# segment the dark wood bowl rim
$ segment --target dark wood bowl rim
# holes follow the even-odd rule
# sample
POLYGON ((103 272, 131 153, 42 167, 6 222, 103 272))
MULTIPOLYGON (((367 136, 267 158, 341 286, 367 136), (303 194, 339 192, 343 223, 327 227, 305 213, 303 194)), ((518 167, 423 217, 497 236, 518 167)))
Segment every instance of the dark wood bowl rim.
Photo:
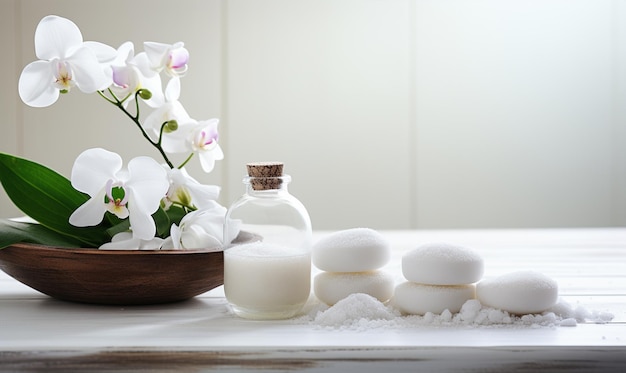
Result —
POLYGON ((122 249, 118 250, 112 249, 84 248, 78 248, 60 247, 47 245, 28 243, 16 243, 5 247, 8 248, 13 247, 21 249, 33 249, 41 251, 65 252, 69 255, 77 254, 84 255, 94 255, 113 256, 128 255, 132 256, 141 255, 182 255, 205 254, 218 253, 223 251, 221 250, 168 250, 128 250, 122 249))

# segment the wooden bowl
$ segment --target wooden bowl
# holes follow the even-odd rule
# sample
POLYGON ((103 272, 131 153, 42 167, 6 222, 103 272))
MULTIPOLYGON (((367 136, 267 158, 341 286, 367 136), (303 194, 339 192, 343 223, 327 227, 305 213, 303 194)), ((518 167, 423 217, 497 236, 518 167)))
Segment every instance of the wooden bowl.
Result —
POLYGON ((223 284, 223 251, 201 251, 179 250, 155 251, 80 249, 61 248, 32 244, 18 243, 0 250, 0 269, 19 281, 36 290, 55 298, 68 301, 99 304, 126 305, 154 304, 180 301, 191 298, 223 284))

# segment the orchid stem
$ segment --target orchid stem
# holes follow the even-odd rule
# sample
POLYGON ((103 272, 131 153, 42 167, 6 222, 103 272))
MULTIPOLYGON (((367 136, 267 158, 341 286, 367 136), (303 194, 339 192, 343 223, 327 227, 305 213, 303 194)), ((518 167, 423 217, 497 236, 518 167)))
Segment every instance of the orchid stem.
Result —
POLYGON ((123 100, 119 100, 109 88, 109 93, 114 97, 114 101, 102 93, 102 91, 98 91, 100 96, 112 104, 116 106, 134 122, 146 140, 157 149, 162 156, 164 160, 171 169, 174 169, 174 166, 163 149, 161 145, 161 139, 163 131, 164 126, 162 126, 161 131, 158 142, 153 141, 146 132, 141 124, 139 120, 139 112, 138 93, 135 94, 136 108, 136 114, 134 115, 129 112, 124 106, 123 103, 128 97, 128 96, 123 100))
POLYGON ((195 153, 192 152, 186 159, 183 163, 178 166, 178 169, 182 169, 192 158, 195 153))
POLYGON ((196 211, 197 209, 198 208, 192 205, 186 205, 179 202, 172 202, 172 205, 177 206, 186 210, 186 212, 192 211, 196 211))
POLYGON ((135 103, 136 113, 134 117, 135 122, 139 124, 139 121, 138 123, 140 113, 139 102, 138 97, 139 99, 139 89, 135 94, 135 103))
POLYGON ((117 100, 115 101, 106 96, 102 91, 97 91, 100 96, 110 103, 114 105, 117 105, 117 100))

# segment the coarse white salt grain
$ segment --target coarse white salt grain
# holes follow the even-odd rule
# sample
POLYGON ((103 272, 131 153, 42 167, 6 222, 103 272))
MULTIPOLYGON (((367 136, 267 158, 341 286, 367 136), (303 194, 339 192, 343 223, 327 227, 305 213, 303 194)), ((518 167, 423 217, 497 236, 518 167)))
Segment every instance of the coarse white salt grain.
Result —
POLYGON ((614 314, 606 311, 592 310, 594 311, 589 310, 582 305, 574 306, 570 305, 567 301, 560 299, 558 303, 550 309, 564 319, 573 319, 578 322, 587 322, 598 323, 600 324, 610 322, 614 318, 614 314))
POLYGON ((595 323, 602 324, 610 322, 614 317, 613 313, 595 310, 591 312, 591 316, 589 320, 594 322, 595 323))
POLYGON ((474 299, 469 299, 471 300, 466 301, 461 308, 460 312, 460 316, 462 320, 474 320, 480 311, 482 306, 478 300, 474 299))
MULTIPOLYGON (((488 320, 493 323, 504 323, 505 317, 506 317, 505 312, 496 309, 492 309, 488 311, 487 316, 488 320)), ((510 318, 507 319, 510 320, 510 318)))
POLYGON ((398 317, 399 313, 386 306, 375 298, 369 295, 361 293, 355 293, 341 300, 331 307, 322 312, 318 312, 313 322, 319 326, 336 327, 348 327, 360 329, 376 325, 368 325, 368 321, 386 320, 389 321, 398 317))
POLYGON ((349 296, 330 307, 320 304, 314 305, 307 315, 294 320, 298 323, 306 323, 329 329, 362 331, 381 328, 388 329, 398 329, 422 327, 480 327, 493 328, 497 327, 526 328, 557 327, 555 326, 573 327, 582 322, 606 323, 612 320, 614 316, 610 312, 598 311, 589 311, 581 306, 573 307, 562 299, 551 309, 540 314, 514 315, 502 310, 482 305, 477 299, 467 300, 459 313, 451 313, 448 309, 439 314, 428 312, 422 316, 416 315, 403 316, 398 310, 386 305, 369 295, 357 293, 349 296), (586 315, 585 319, 579 319, 571 315, 581 316, 586 315))
POLYGON ((561 326, 568 327, 577 326, 577 322, 575 318, 568 318, 561 320, 562 321, 558 324, 561 326))
POLYGON ((447 322, 451 321, 452 319, 452 313, 447 309, 441 313, 441 315, 442 321, 447 322))

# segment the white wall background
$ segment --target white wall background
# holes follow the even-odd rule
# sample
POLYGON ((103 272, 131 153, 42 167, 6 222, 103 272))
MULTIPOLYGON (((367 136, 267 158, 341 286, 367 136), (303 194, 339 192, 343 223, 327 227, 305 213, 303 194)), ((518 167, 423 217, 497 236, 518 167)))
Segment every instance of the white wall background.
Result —
MULTIPOLYGON (((222 185, 222 203, 227 205, 241 194, 246 161, 283 160, 293 180, 290 190, 307 205, 316 229, 338 229, 361 226, 383 229, 431 228, 624 226, 626 222, 626 4, 623 0, 222 0, 180 0, 174 8, 158 1, 0 0, 0 40, 5 55, 0 61, 4 81, 0 86, 0 150, 41 162, 68 176, 74 158, 87 147, 102 146, 122 154, 127 160, 139 154, 156 155, 114 107, 109 107, 97 96, 72 92, 47 109, 32 109, 21 103, 17 94, 17 80, 23 66, 34 60, 33 32, 39 20, 50 13, 68 17, 78 24, 86 38, 116 46, 129 39, 139 48, 142 41, 185 42, 192 55, 190 71, 183 81, 182 103, 196 119, 221 118, 221 143, 227 156, 211 175, 203 175, 195 164, 191 171, 200 181, 222 185)), ((20 214, 1 191, 0 218, 20 214)))

